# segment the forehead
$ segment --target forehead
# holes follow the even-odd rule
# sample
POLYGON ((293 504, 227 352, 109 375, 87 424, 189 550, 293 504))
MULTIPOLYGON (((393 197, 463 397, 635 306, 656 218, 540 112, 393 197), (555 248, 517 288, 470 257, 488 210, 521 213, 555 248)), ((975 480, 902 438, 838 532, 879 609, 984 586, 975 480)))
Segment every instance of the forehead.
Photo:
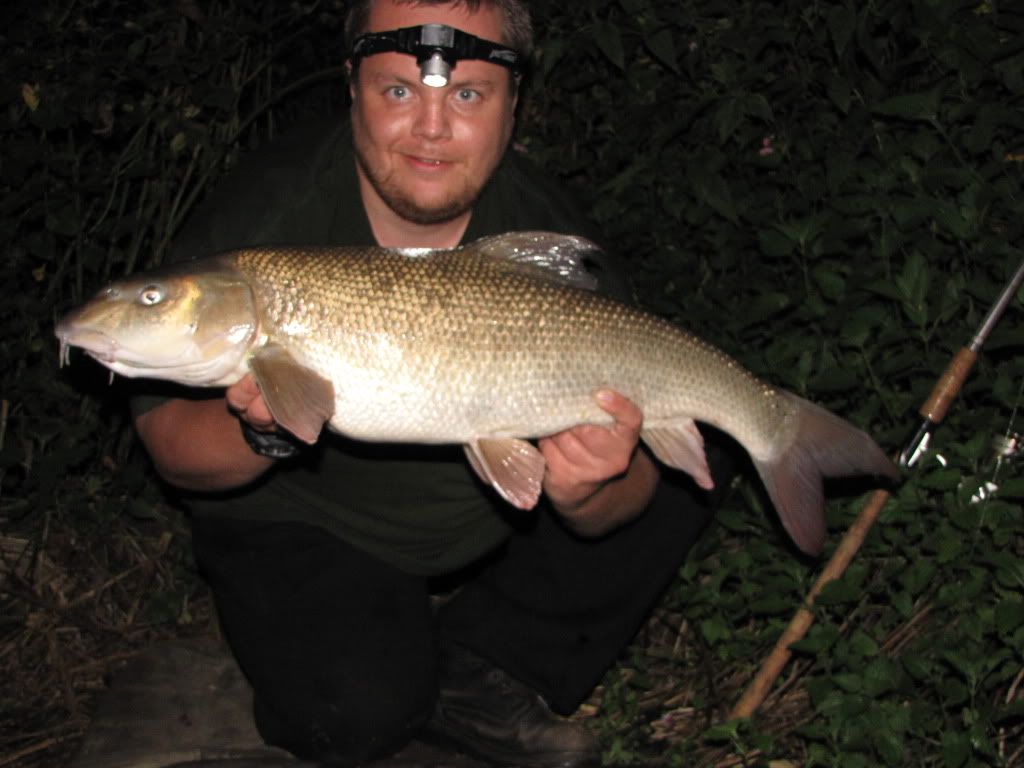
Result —
POLYGON ((443 4, 439 5, 411 4, 399 4, 391 0, 377 0, 371 5, 366 31, 377 32, 431 23, 445 24, 482 38, 496 42, 505 42, 503 38, 503 13, 496 5, 482 2, 476 12, 472 12, 464 5, 443 4))

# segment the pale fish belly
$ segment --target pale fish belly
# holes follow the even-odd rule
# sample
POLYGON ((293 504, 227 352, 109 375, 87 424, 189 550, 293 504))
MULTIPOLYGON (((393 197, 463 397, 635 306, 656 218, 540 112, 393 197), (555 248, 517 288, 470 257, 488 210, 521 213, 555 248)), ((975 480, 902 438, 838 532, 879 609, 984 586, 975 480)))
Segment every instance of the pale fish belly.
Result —
POLYGON ((541 301, 542 320, 508 308, 515 298, 499 295, 486 306, 474 299, 448 304, 440 329, 426 316, 403 313, 404 329, 396 333, 370 323, 360 329, 349 319, 344 329, 288 343, 297 357, 335 383, 336 407, 330 427, 357 439, 461 444, 480 437, 508 436, 539 437, 585 423, 607 424, 611 419, 595 405, 594 394, 604 386, 620 392, 642 408, 646 425, 655 426, 687 418, 705 421, 730 432, 759 457, 770 453, 773 436, 781 425, 781 415, 771 407, 773 390, 746 373, 727 356, 665 321, 589 294, 553 308, 541 301))

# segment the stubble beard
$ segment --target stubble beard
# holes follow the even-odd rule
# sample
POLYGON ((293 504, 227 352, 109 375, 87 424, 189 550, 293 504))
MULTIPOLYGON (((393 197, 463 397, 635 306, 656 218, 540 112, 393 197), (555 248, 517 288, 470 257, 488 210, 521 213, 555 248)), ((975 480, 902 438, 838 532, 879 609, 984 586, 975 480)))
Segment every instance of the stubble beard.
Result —
POLYGON ((381 199, 399 216, 405 220, 418 225, 430 225, 443 223, 455 219, 471 209, 479 196, 482 188, 475 189, 463 188, 454 192, 438 203, 427 207, 416 201, 397 184, 383 174, 377 172, 367 160, 362 152, 357 147, 356 158, 366 178, 381 199))

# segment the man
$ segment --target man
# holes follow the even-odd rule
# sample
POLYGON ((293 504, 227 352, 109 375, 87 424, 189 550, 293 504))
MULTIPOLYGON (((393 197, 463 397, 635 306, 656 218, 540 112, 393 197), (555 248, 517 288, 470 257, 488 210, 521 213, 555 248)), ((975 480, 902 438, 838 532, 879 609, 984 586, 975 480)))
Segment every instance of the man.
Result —
MULTIPOLYGON (((211 585, 228 641, 254 689, 256 723, 266 741, 318 762, 354 763, 389 754, 420 732, 497 763, 533 766, 582 766, 598 762, 597 740, 582 726, 551 713, 573 711, 631 637, 709 515, 704 499, 665 482, 637 441, 643 414, 616 392, 597 392, 599 405, 615 419, 611 427, 581 426, 538 441, 547 463, 542 507, 530 515, 511 509, 475 479, 457 448, 367 445, 324 434, 316 447, 297 450, 277 428, 256 387, 248 377, 218 396, 139 397, 133 404, 138 432, 162 478, 192 495, 196 557, 211 585), (460 586, 434 616, 429 595, 440 577, 460 586)), ((451 247, 489 233, 539 228, 578 234, 586 226, 556 190, 508 150, 518 97, 519 65, 530 56, 530 19, 520 0, 362 0, 351 9, 346 30, 350 52, 351 121, 277 144, 239 169, 177 241, 175 253, 189 257, 231 247, 274 244, 368 244, 396 247, 451 247), (470 40, 499 59, 457 58, 445 84, 426 85, 424 63, 395 44, 398 30, 413 27, 423 42, 425 26, 470 40)), ((606 290, 616 290, 610 266, 601 275, 606 290)))

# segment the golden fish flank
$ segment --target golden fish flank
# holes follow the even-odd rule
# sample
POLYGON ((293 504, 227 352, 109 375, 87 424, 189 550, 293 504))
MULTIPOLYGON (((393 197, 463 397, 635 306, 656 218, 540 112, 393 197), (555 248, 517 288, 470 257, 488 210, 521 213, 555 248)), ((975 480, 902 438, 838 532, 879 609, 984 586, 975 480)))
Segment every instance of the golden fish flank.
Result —
POLYGON ((374 247, 246 249, 127 278, 64 319, 56 330, 63 346, 80 346, 117 373, 224 387, 251 370, 277 422, 307 442, 315 441, 324 423, 340 433, 366 440, 463 444, 476 472, 510 502, 525 509, 537 503, 544 466, 542 455, 526 439, 552 434, 581 423, 607 424, 610 420, 593 399, 598 388, 613 388, 638 404, 644 412, 643 440, 661 462, 689 473, 704 489, 713 486, 696 421, 712 424, 733 436, 750 454, 788 531, 804 551, 819 552, 824 540, 821 475, 871 474, 895 478, 896 470, 868 435, 812 403, 759 381, 722 352, 663 319, 598 294, 583 262, 596 246, 580 238, 534 231, 485 238, 454 250, 391 250, 374 247))

